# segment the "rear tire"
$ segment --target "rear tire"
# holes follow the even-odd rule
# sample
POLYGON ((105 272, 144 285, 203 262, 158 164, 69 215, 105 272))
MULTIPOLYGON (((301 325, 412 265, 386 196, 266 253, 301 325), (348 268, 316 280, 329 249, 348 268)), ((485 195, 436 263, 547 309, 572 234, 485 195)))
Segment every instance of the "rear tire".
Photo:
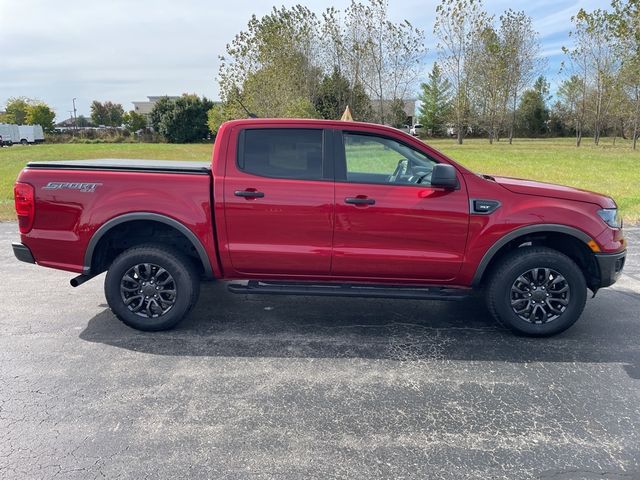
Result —
POLYGON ((571 327, 580 316, 585 306, 587 295, 587 287, 583 273, 572 259, 560 252, 546 247, 523 247, 511 251, 502 258, 491 274, 486 293, 486 299, 489 310, 497 321, 517 332, 531 336, 549 336, 557 334, 571 327))
POLYGON ((136 329, 146 331, 158 331, 173 328, 188 314, 197 301, 199 293, 199 277, 192 261, 185 255, 173 248, 161 245, 142 245, 125 250, 115 259, 109 268, 105 280, 105 296, 112 311, 124 324, 136 329))

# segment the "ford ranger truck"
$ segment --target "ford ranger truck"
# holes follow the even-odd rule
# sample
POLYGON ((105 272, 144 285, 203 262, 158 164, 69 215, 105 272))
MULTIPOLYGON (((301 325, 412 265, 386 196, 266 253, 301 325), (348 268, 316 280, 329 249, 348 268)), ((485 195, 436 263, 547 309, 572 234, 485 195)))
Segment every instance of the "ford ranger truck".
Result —
POLYGON ((110 308, 123 323, 139 330, 164 330, 175 326, 197 302, 200 280, 227 281, 231 293, 458 300, 481 290, 494 317, 517 332, 537 336, 553 335, 568 328, 581 316, 588 293, 613 284, 623 269, 626 247, 616 203, 606 196, 563 186, 474 173, 410 135, 385 126, 353 122, 282 119, 249 119, 226 122, 217 134, 211 163, 107 159, 103 160, 31 162, 20 173, 15 186, 15 202, 21 239, 12 246, 18 260, 80 274, 70 281, 74 287, 106 271, 104 290, 110 308))

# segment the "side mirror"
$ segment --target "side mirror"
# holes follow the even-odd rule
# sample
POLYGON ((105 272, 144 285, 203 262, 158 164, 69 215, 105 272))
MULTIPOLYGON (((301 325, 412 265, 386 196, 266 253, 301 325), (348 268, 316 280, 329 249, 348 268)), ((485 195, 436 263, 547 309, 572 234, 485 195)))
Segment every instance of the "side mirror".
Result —
POLYGON ((450 164, 440 164, 434 165, 431 176, 431 187, 438 187, 448 189, 457 189, 459 186, 456 169, 450 164))

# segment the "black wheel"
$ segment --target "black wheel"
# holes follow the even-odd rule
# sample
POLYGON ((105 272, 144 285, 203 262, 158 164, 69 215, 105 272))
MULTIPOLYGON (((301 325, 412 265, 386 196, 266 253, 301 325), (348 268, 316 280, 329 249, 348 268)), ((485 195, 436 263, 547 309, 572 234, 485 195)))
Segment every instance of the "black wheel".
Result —
POLYGON ((586 303, 587 291, 586 283, 583 273, 573 260, 558 251, 544 247, 523 247, 508 253, 495 268, 489 280, 486 296, 489 309, 498 322, 518 332, 533 336, 549 336, 562 332, 574 324, 580 316, 586 303))
POLYGON ((108 270, 105 281, 105 295, 110 308, 121 321, 130 327, 146 331, 156 331, 169 329, 177 325, 196 303, 199 292, 199 278, 192 261, 177 250, 162 245, 142 245, 125 251, 116 258, 108 270))
POLYGON ((20 143, 23 145, 28 145, 28 141, 25 139, 21 139, 20 143))

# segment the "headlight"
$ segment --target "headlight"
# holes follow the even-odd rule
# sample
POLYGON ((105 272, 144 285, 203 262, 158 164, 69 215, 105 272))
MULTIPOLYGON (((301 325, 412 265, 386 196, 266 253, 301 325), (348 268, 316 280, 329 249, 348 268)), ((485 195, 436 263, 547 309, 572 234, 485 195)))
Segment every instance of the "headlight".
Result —
POLYGON ((608 225, 613 228, 622 228, 622 220, 618 212, 617 208, 612 208, 608 209, 602 209, 597 212, 601 219, 608 225))

